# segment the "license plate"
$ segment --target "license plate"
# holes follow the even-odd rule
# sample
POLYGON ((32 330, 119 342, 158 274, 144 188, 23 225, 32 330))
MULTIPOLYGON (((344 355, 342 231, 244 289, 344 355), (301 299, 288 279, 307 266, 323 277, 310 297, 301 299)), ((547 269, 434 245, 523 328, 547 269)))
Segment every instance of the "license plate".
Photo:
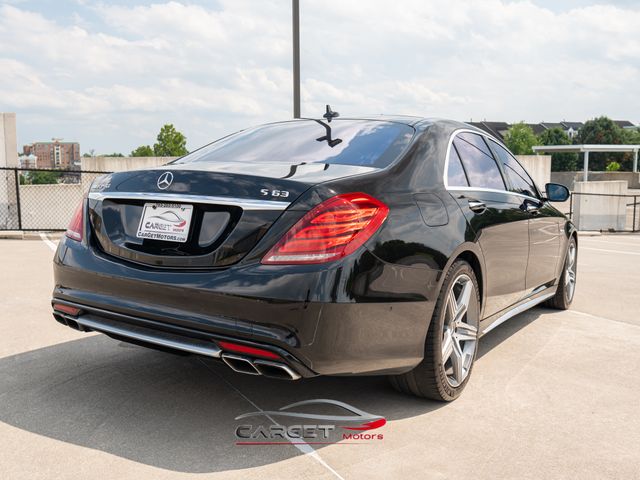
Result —
POLYGON ((193 209, 192 205, 175 204, 167 203, 145 203, 142 215, 136 236, 140 238, 159 240, 183 243, 187 241, 193 209))

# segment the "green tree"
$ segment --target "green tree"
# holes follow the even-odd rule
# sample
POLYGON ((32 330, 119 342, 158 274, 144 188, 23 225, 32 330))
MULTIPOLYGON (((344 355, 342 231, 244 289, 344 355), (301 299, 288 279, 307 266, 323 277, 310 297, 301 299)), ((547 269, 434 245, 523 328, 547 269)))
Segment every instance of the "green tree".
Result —
POLYGON ((187 154, 188 152, 186 148, 186 137, 181 132, 177 131, 172 124, 166 124, 161 129, 157 137, 157 143, 154 144, 153 151, 156 156, 182 156, 187 154))
POLYGON ((606 168, 606 171, 619 171, 621 167, 620 163, 616 162, 617 161, 613 161, 609 163, 606 168))
MULTIPOLYGON (((576 153, 553 153, 551 169, 553 171, 575 171, 577 167, 577 161, 578 157, 576 153)), ((565 131, 557 127, 543 131, 539 137, 540 143, 543 145, 570 145, 571 141, 565 131)))
POLYGON ((121 153, 113 153, 109 154, 104 154, 98 156, 107 157, 123 157, 125 156, 121 153))
POLYGON ((134 157, 152 157, 154 156, 154 152, 152 148, 148 145, 144 145, 137 148, 131 152, 131 156, 134 157))
MULTIPOLYGON (((623 143, 629 145, 640 145, 640 130, 636 129, 623 129, 623 143)), ((623 160, 621 164, 625 166, 625 169, 632 170, 633 162, 633 156, 635 155, 631 152, 625 152, 623 155, 623 160)))
POLYGON ((523 122, 520 122, 512 125, 506 133, 505 136, 505 144, 511 152, 517 155, 525 155, 533 153, 532 147, 538 144, 538 140, 531 128, 523 122))
MULTIPOLYGON (((583 144, 622 144, 625 140, 623 130, 607 117, 602 116, 586 122, 579 132, 577 138, 578 143, 583 144)), ((589 158, 589 170, 601 171, 604 170, 607 164, 614 161, 621 163, 623 162, 623 155, 619 153, 590 153, 589 158)))
POLYGON ((41 184, 57 184, 62 172, 48 171, 30 171, 21 179, 20 183, 25 185, 25 183, 34 185, 41 184))

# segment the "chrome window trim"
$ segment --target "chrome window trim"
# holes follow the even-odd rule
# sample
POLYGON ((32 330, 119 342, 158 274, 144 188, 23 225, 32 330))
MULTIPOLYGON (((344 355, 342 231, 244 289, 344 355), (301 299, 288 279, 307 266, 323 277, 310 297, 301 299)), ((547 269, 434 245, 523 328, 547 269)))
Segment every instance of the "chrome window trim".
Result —
POLYGON ((127 192, 98 192, 94 191, 89 193, 88 197, 93 200, 97 200, 101 201, 106 199, 129 200, 157 201, 169 203, 199 203, 241 207, 244 210, 285 210, 291 204, 287 202, 283 202, 266 200, 258 200, 230 197, 205 196, 185 194, 165 193, 127 192))
POLYGON ((455 186, 453 187, 448 187, 446 191, 478 191, 495 193, 499 193, 513 195, 527 199, 531 199, 540 204, 544 203, 541 199, 534 197, 529 196, 521 193, 504 190, 495 189, 480 187, 461 187, 455 186))
MULTIPOLYGON (((499 145, 505 148, 504 144, 487 133, 465 128, 461 128, 452 132, 448 141, 443 172, 443 182, 444 186, 447 191, 481 191, 497 193, 504 193, 514 195, 528 199, 532 199, 538 203, 545 203, 539 198, 508 190, 504 190, 481 187, 463 186, 448 186, 448 169, 451 149, 455 138, 459 133, 472 133, 477 134, 495 142, 499 145)), ((532 176, 522 167, 526 171, 530 178, 532 176)), ((462 157, 460 162, 463 162, 462 157)))

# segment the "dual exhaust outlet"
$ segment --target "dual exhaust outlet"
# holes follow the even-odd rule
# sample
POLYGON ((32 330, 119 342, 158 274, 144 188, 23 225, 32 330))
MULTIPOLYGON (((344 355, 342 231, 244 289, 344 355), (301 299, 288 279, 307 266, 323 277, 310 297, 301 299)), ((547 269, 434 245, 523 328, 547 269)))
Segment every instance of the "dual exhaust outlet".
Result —
POLYGON ((260 375, 271 378, 290 380, 297 380, 302 377, 287 365, 282 363, 267 360, 251 358, 234 354, 222 353, 221 358, 230 368, 236 372, 252 375, 260 375))

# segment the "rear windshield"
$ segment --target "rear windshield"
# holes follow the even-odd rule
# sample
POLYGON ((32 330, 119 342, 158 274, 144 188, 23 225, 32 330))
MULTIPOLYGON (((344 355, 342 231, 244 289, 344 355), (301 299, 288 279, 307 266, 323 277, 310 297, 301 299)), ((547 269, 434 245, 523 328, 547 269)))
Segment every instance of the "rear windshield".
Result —
POLYGON ((180 164, 196 162, 241 162, 252 163, 259 162, 288 164, 292 165, 306 163, 343 164, 384 168, 393 162, 409 143, 414 133, 414 129, 408 125, 382 121, 360 120, 338 120, 330 122, 332 140, 338 139, 342 142, 330 146, 328 140, 319 140, 326 135, 325 127, 317 122, 308 120, 287 122, 265 125, 239 132, 219 140, 192 153, 176 161, 180 164))

